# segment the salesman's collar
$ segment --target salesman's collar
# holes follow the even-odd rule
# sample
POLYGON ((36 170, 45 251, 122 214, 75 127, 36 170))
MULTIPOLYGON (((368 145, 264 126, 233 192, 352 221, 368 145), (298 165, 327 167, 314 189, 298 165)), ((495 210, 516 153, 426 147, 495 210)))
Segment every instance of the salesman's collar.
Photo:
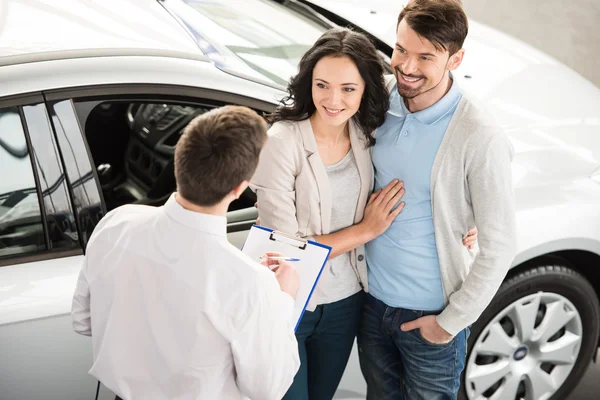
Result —
POLYGON ((166 202, 164 206, 165 213, 176 222, 189 228, 209 234, 221 236, 226 236, 227 224, 227 220, 225 216, 220 216, 192 211, 184 208, 176 199, 177 193, 173 193, 166 202))

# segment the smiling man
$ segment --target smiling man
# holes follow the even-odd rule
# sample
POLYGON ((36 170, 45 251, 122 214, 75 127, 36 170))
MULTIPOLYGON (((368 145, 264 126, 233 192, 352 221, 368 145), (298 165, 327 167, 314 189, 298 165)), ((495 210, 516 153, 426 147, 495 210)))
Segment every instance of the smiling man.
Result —
POLYGON ((385 123, 376 132, 377 141, 372 153, 375 170, 375 189, 379 189, 395 177, 402 177, 406 188, 403 211, 386 232, 367 244, 370 293, 366 296, 358 341, 362 370, 368 385, 368 399, 456 399, 466 355, 469 329, 490 302, 503 280, 516 252, 514 202, 510 164, 514 153, 508 139, 484 110, 457 87, 451 72, 460 66, 464 55, 463 44, 468 31, 467 18, 458 0, 413 0, 400 13, 397 28, 397 42, 391 63, 395 78, 389 78, 390 106, 385 123), (479 253, 470 252, 460 243, 472 225, 479 227, 479 253))

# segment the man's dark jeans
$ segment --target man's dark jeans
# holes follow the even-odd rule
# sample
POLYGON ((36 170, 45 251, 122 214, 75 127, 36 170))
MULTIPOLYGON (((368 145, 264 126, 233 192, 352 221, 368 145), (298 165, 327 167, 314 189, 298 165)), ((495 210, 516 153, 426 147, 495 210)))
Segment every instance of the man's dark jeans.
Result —
POLYGON ((468 332, 468 328, 457 334, 451 342, 441 345, 431 344, 422 337, 418 329, 404 333, 400 328, 401 324, 411 321, 423 316, 436 314, 440 312, 428 312, 389 307, 368 293, 365 298, 358 338, 360 366, 367 383, 367 400, 455 400, 460 386, 460 375, 465 366, 468 332))

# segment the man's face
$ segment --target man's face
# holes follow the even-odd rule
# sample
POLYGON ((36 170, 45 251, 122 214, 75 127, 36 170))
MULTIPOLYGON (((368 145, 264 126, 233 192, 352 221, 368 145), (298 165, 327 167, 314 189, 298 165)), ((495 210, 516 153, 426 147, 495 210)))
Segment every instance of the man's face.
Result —
POLYGON ((455 55, 450 56, 448 51, 440 51, 427 39, 418 35, 415 31, 410 28, 404 19, 400 23, 397 30, 397 42, 391 60, 391 66, 398 83, 398 90, 401 96, 407 99, 412 99, 420 95, 439 88, 446 89, 442 82, 447 82, 448 71, 457 67, 452 62, 455 55))

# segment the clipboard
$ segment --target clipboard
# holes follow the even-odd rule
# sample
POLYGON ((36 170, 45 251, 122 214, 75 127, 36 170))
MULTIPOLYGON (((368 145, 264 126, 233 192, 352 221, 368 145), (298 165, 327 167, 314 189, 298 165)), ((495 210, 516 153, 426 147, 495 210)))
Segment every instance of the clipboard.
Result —
POLYGON ((280 252, 285 256, 301 259, 290 263, 298 270, 300 277, 300 287, 296 297, 293 315, 291 320, 296 330, 317 284, 331 252, 331 247, 312 241, 300 238, 254 224, 251 229, 241 251, 257 262, 267 252, 280 252))

